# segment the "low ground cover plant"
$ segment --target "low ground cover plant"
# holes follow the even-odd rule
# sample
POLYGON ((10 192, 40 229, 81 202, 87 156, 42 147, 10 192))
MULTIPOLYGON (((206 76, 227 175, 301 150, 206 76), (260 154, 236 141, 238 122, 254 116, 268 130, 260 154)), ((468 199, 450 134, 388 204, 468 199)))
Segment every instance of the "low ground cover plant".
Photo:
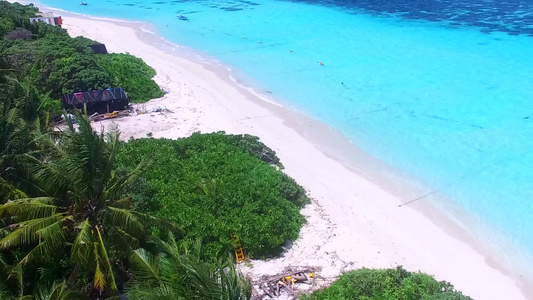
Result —
POLYGON ((279 163, 275 153, 254 137, 246 135, 228 135, 221 132, 209 134, 194 133, 191 137, 176 140, 147 138, 136 140, 131 140, 123 146, 117 157, 118 164, 125 168, 130 168, 144 159, 149 158, 150 166, 143 176, 133 199, 140 199, 138 205, 152 211, 156 216, 171 220, 186 232, 185 239, 202 239, 205 258, 214 258, 232 250, 235 242, 232 235, 239 240, 247 255, 253 257, 262 257, 279 253, 287 240, 295 240, 304 220, 299 209, 309 201, 302 187, 271 163, 279 163))

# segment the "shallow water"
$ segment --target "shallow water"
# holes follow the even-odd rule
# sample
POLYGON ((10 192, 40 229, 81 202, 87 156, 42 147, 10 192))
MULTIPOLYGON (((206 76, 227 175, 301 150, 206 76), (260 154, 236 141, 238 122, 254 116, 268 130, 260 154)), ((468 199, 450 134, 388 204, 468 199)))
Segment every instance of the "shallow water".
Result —
POLYGON ((303 111, 329 124, 342 132, 365 151, 399 169, 425 186, 440 189, 438 193, 456 202, 473 215, 476 228, 489 224, 498 229, 514 243, 533 252, 533 116, 533 3, 529 1, 457 1, 453 0, 381 1, 275 1, 271 0, 241 1, 178 1, 90 0, 88 6, 81 6, 75 1, 45 0, 46 5, 86 14, 148 21, 155 25, 162 36, 171 41, 197 49, 248 75, 239 79, 285 101, 284 105, 303 111), (177 20, 177 14, 187 15, 189 21, 177 20))

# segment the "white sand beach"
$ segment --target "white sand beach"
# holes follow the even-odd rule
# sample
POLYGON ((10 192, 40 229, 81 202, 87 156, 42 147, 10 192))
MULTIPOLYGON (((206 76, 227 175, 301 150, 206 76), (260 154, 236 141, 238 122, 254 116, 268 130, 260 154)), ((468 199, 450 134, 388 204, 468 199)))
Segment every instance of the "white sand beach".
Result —
POLYGON ((343 154, 353 162, 380 167, 380 163, 359 150, 341 135, 326 126, 303 115, 262 99, 232 81, 224 67, 202 64, 154 46, 167 44, 161 38, 141 29, 141 23, 97 19, 62 13, 65 27, 72 36, 81 35, 105 44, 110 52, 123 53, 127 52, 141 58, 157 71, 156 82, 169 94, 144 104, 145 108, 163 107, 171 112, 145 114, 95 123, 97 127, 117 123, 124 139, 146 137, 149 132, 153 137, 180 138, 197 131, 206 133, 221 130, 231 133, 256 135, 267 145, 276 151, 285 167, 285 171, 307 190, 314 203, 302 210, 308 221, 297 239, 281 258, 264 261, 252 261, 253 268, 242 268, 255 275, 275 274, 287 266, 315 266, 323 268, 318 274, 332 280, 345 271, 362 267, 385 268, 401 265, 411 271, 420 271, 432 274, 438 279, 452 282, 456 288, 475 299, 528 299, 523 292, 529 288, 519 280, 518 275, 503 271, 492 263, 492 258, 471 243, 466 235, 448 225, 445 220, 436 221, 428 211, 414 206, 397 207, 401 203, 413 199, 391 191, 398 190, 356 166, 348 168, 342 161, 343 154))

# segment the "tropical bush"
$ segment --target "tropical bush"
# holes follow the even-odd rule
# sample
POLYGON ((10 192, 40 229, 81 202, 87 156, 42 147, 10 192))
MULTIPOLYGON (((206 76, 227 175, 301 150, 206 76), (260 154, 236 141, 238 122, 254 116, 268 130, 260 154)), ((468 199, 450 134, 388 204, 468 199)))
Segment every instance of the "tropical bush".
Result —
POLYGON ((19 3, 11 3, 7 1, 0 1, 0 16, 7 17, 11 19, 15 18, 18 22, 20 18, 23 19, 35 16, 39 10, 32 4, 27 5, 23 5, 19 3))
POLYGON ((51 87, 56 86, 61 88, 60 92, 55 95, 63 94, 67 94, 79 91, 85 91, 93 89, 105 89, 112 86, 109 74, 96 64, 96 60, 93 56, 75 55, 74 56, 57 59, 54 64, 53 71, 49 74, 48 81, 51 87))
POLYGON ((14 23, 10 18, 0 17, 0 38, 2 37, 9 32, 11 32, 14 28, 14 23))
POLYGON ((421 299, 434 300, 473 300, 471 298, 454 289, 453 285, 444 281, 437 281, 430 275, 418 272, 409 272, 401 267, 393 269, 362 269, 348 272, 343 275, 329 287, 311 294, 301 297, 302 300, 334 300, 349 299, 372 300, 417 300, 421 299))
POLYGON ((296 239, 304 219, 298 210, 309 201, 303 189, 289 177, 275 167, 260 159, 264 158, 271 162, 279 162, 273 151, 262 144, 254 137, 246 135, 227 135, 220 132, 209 134, 195 133, 190 137, 177 140, 159 139, 148 139, 131 140, 123 146, 117 156, 118 165, 128 169, 146 158, 150 158, 150 166, 142 176, 146 181, 148 188, 143 189, 144 199, 154 199, 159 207, 153 213, 157 216, 171 220, 186 232, 185 239, 201 239, 204 246, 203 258, 214 259, 233 249, 232 235, 238 237, 247 255, 253 257, 260 257, 279 253, 284 242, 296 239))
POLYGON ((145 64, 143 60, 134 56, 126 54, 111 54, 103 55, 101 54, 96 56, 98 64, 104 70, 111 75, 111 81, 113 86, 122 87, 126 90, 131 101, 135 103, 142 103, 154 98, 158 98, 163 96, 163 92, 155 82, 151 78, 155 76, 156 74, 155 70, 149 66, 145 64))
MULTIPOLYGON (((97 42, 83 37, 71 38, 65 29, 40 22, 34 23, 29 23, 29 17, 34 17, 38 11, 33 5, 25 6, 0 0, 0 55, 3 59, 4 66, 17 80, 29 79, 43 99, 51 99, 58 100, 62 94, 114 87, 123 87, 131 98, 132 102, 143 102, 162 96, 163 92, 152 79, 156 72, 140 59, 127 54, 112 54, 108 55, 94 54, 90 47, 97 42)), ((58 101, 54 104, 50 102, 45 106, 55 113, 58 101)))

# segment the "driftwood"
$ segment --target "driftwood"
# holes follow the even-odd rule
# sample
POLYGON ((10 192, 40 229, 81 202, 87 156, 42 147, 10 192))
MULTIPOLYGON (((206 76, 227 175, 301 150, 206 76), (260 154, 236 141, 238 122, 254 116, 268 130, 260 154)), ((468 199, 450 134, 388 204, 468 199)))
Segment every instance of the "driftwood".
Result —
POLYGON ((303 283, 306 284, 311 284, 315 276, 314 274, 318 269, 311 267, 303 269, 293 269, 289 267, 285 269, 282 273, 275 275, 263 276, 252 282, 253 288, 252 299, 257 300, 267 297, 275 299, 281 295, 284 294, 294 299, 297 295, 297 291, 295 289, 295 285, 303 283))

